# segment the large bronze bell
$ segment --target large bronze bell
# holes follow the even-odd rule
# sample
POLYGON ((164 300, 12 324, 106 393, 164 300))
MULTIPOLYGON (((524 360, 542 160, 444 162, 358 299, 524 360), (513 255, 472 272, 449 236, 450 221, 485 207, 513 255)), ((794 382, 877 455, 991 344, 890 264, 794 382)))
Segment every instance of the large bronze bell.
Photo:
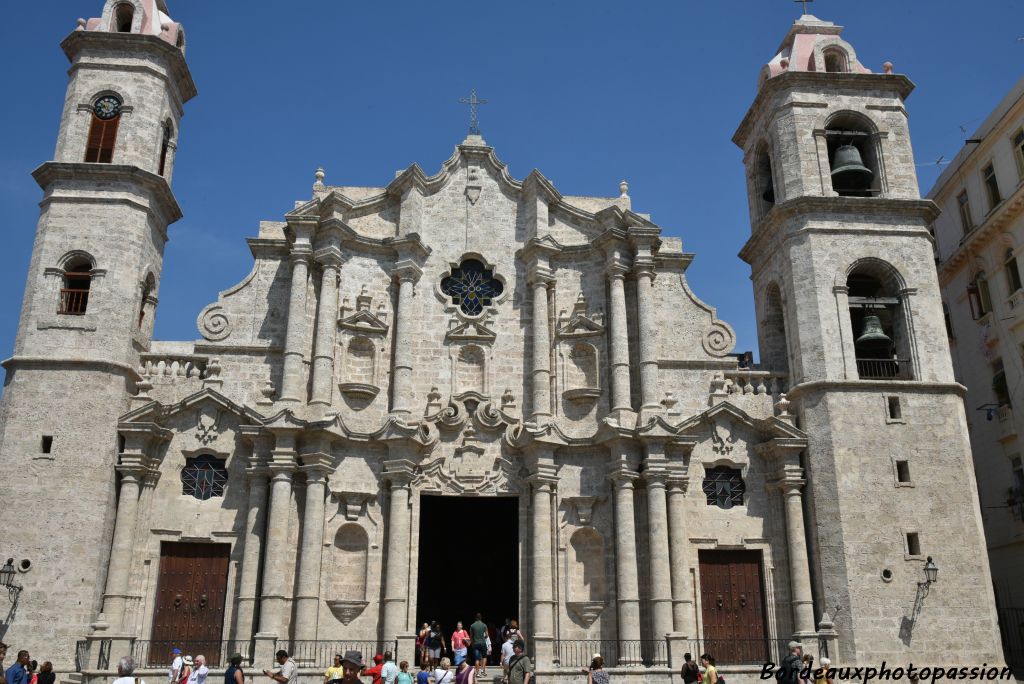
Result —
POLYGON ((835 151, 831 175, 833 187, 836 191, 860 191, 869 188, 874 175, 870 169, 864 166, 858 148, 852 145, 842 145, 835 151))
POLYGON ((881 322, 879 317, 874 315, 868 315, 864 317, 864 326, 862 334, 856 339, 856 344, 861 345, 866 345, 879 346, 891 344, 891 339, 884 333, 881 322))

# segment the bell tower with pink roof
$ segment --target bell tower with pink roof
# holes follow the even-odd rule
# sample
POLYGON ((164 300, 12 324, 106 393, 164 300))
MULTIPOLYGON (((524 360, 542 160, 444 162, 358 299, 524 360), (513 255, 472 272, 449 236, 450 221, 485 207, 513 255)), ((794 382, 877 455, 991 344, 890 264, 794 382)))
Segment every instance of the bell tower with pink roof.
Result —
MULTIPOLYGON (((133 623, 140 597, 130 595, 125 555, 133 553, 129 539, 114 533, 114 497, 130 509, 157 481, 117 432, 118 418, 125 413, 139 377, 140 354, 149 350, 168 228, 182 214, 170 186, 184 105, 197 93, 186 62, 184 27, 171 19, 165 0, 106 0, 100 17, 79 21, 60 45, 70 62, 68 85, 54 155, 32 173, 43 192, 14 354, 3 362, 7 375, 0 411, 0 478, 10 492, 27 492, 45 482, 56 498, 27 496, 0 506, 0 527, 9 538, 20 537, 17 550, 22 566, 31 568, 34 583, 19 596, 18 610, 32 619, 10 622, 4 640, 48 657, 60 672, 73 668, 75 638, 111 639, 122 656, 127 642, 117 641, 133 623), (51 542, 69 534, 76 540, 70 553, 51 542)), ((98 646, 79 667, 93 667, 101 656, 98 646)))
POLYGON ((919 195, 905 101, 915 86, 888 61, 870 70, 837 25, 805 13, 790 27, 778 49, 759 73, 756 96, 732 140, 743 150, 752 234, 739 254, 752 268, 762 366, 787 373, 797 424, 810 438, 801 462, 810 575, 791 577, 792 635, 801 641, 836 638, 830 657, 843 665, 920 662, 948 665, 1003 660, 966 423, 963 387, 954 379, 943 315, 930 226, 939 209, 919 195), (938 584, 926 584, 924 568, 930 561, 940 568, 938 584), (964 607, 970 605, 969 628, 965 629, 964 607))

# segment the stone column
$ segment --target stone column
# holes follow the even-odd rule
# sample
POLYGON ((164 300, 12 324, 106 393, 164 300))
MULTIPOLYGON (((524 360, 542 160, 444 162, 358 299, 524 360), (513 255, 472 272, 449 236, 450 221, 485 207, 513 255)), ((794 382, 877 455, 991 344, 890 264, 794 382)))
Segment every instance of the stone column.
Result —
POLYGON ((392 384, 392 404, 391 413, 401 416, 411 415, 412 397, 412 343, 413 303, 415 284, 423 272, 413 262, 406 260, 397 263, 393 273, 399 284, 399 292, 397 308, 395 315, 395 336, 392 384))
POLYGON ((531 381, 533 398, 531 420, 539 426, 547 423, 551 416, 551 379, 550 358, 551 344, 549 326, 548 298, 547 294, 549 286, 553 281, 546 267, 534 265, 529 276, 529 283, 533 294, 532 311, 532 343, 531 350, 532 368, 531 381))
POLYGON ((135 531, 141 480, 145 473, 145 469, 139 462, 133 461, 126 463, 122 454, 122 463, 115 468, 121 475, 118 500, 102 611, 111 627, 118 632, 123 632, 125 628, 125 612, 131 564, 134 553, 135 531))
POLYGON ((696 627, 691 596, 692 591, 687 562, 687 540, 685 516, 685 496, 689 479, 685 477, 669 477, 667 481, 667 495, 669 526, 671 575, 673 607, 673 631, 691 639, 696 636, 696 627))
MULTIPOLYGON (((615 505, 615 540, 616 584, 618 619, 618 635, 620 639, 633 638, 640 634, 640 621, 637 550, 636 546, 634 504, 634 485, 637 475, 625 469, 620 469, 610 475, 613 484, 615 505)), ((641 665, 639 658, 620 658, 619 665, 641 665)))
POLYGON ((409 631, 408 618, 408 599, 410 591, 409 575, 411 518, 410 513, 410 486, 414 465, 410 460, 386 461, 384 478, 390 485, 390 501, 387 534, 387 552, 383 614, 383 640, 390 641, 404 635, 409 631))
POLYGON ((266 468, 250 467, 247 471, 247 478, 249 482, 249 494, 242 563, 239 585, 235 624, 234 639, 240 641, 250 639, 254 633, 255 606, 258 589, 257 584, 263 535, 266 524, 266 513, 268 484, 266 468))
POLYGON ((549 666, 553 659, 552 644, 554 637, 553 611, 554 607, 552 570, 552 546, 551 501, 555 479, 538 473, 529 479, 532 488, 531 523, 532 550, 531 557, 532 590, 531 601, 532 624, 530 630, 534 641, 536 662, 549 666))
POLYGON ((286 559, 293 554, 287 547, 293 475, 295 468, 295 436, 291 434, 278 434, 276 447, 272 453, 273 458, 268 467, 271 478, 270 504, 264 552, 259 632, 265 634, 275 634, 283 638, 287 636, 284 610, 287 581, 285 571, 286 559))
POLYGON ((317 639, 317 626, 320 596, 320 583, 325 513, 326 483, 326 469, 329 462, 329 454, 318 453, 304 457, 302 469, 306 476, 306 491, 300 547, 299 568, 295 615, 294 636, 296 640, 313 641, 317 639))
POLYGON ((658 318, 654 302, 653 283, 655 276, 653 261, 638 260, 633 270, 636 276, 638 343, 641 388, 642 412, 661 411, 663 407, 660 403, 657 351, 657 334, 658 318))
MULTIPOLYGON (((855 339, 858 331, 853 331, 849 310, 848 287, 844 285, 837 285, 833 287, 838 316, 840 343, 839 348, 841 355, 842 370, 844 379, 859 379, 859 374, 856 361, 855 339)), ((827 367, 821 369, 809 378, 805 368, 800 367, 798 378, 790 378, 792 386, 805 379, 822 379, 827 371, 827 367)), ((797 354, 797 363, 803 363, 798 360, 803 354, 797 354)), ((790 375, 794 375, 797 369, 793 368, 790 375)))
POLYGON ((667 509, 666 482, 668 474, 663 444, 654 442, 646 444, 647 456, 644 465, 644 478, 646 485, 648 510, 649 568, 653 638, 659 640, 664 639, 673 629, 671 571, 669 539, 669 523, 667 509))
POLYGON ((334 358, 337 332, 338 310, 338 282, 342 260, 340 250, 335 246, 317 252, 317 261, 322 264, 322 270, 313 366, 313 383, 311 404, 329 406, 331 402, 333 383, 334 358))
POLYGON ((622 264, 612 263, 607 270, 610 297, 609 308, 609 329, 611 384, 611 411, 632 411, 631 396, 626 302, 624 282, 627 269, 622 264))
POLYGON ((796 638, 809 638, 815 634, 815 627, 811 586, 802 507, 802 489, 806 481, 795 475, 792 468, 788 468, 787 476, 779 481, 779 487, 783 494, 787 532, 789 571, 792 598, 793 620, 796 638))
POLYGON ((306 309, 308 270, 311 255, 309 246, 296 244, 293 248, 291 258, 291 283, 285 345, 282 389, 280 397, 282 401, 301 401, 305 399, 304 353, 306 342, 306 309))

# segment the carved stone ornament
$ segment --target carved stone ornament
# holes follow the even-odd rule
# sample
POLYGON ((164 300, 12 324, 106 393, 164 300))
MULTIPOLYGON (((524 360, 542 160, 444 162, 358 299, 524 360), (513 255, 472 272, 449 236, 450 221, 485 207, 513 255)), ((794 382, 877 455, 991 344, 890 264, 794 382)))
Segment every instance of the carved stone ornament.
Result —
POLYGON ((331 498, 339 502, 339 509, 347 521, 357 521, 365 508, 368 501, 374 498, 375 495, 371 493, 346 491, 331 491, 331 498))
POLYGON ((712 435, 713 449, 715 453, 724 454, 732 453, 733 447, 738 438, 732 432, 731 427, 728 422, 716 422, 712 424, 712 435))
POLYGON ((603 313, 600 309, 593 313, 589 313, 587 303, 584 295, 580 293, 574 305, 572 314, 568 316, 563 311, 559 317, 557 335, 563 338, 575 338, 597 336, 603 335, 605 330, 603 313))
POLYGON ((606 602, 600 601, 569 601, 565 604, 582 626, 588 628, 593 624, 603 611, 606 606, 606 602))
POLYGON ((467 169, 467 184, 465 190, 465 194, 470 205, 475 205, 481 193, 482 187, 480 183, 480 170, 477 166, 470 165, 467 169))
POLYGON ((710 356, 722 357, 726 356, 735 346, 735 336, 732 330, 728 327, 715 321, 711 330, 706 333, 702 341, 703 348, 710 356))
POLYGON ((414 482, 417 487, 422 490, 463 495, 509 493, 518 493, 518 474, 516 465, 499 455, 492 455, 489 450, 471 442, 474 438, 472 428, 468 428, 470 434, 463 445, 456 449, 450 458, 441 456, 422 464, 418 469, 414 482))
POLYGON ((213 341, 219 341, 228 337, 231 332, 231 325, 223 306, 216 304, 211 304, 204 309, 199 315, 197 319, 197 326, 200 333, 205 339, 213 341))
POLYGON ((368 604, 368 601, 336 600, 327 600, 326 603, 336 618, 346 626, 361 614, 368 604))
POLYGON ((592 520, 593 510, 605 497, 587 496, 576 496, 574 497, 565 497, 564 500, 574 511, 579 525, 583 526, 590 525, 592 520))
POLYGON ((196 429, 197 439, 201 444, 207 445, 215 441, 218 437, 219 433, 217 425, 219 420, 220 414, 219 409, 210 404, 204 404, 199 407, 197 414, 197 425, 196 429))

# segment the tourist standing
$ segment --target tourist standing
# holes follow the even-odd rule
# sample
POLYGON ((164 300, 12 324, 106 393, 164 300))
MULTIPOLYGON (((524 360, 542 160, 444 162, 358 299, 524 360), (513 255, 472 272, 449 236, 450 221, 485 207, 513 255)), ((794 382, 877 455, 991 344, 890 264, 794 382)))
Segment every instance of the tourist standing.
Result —
POLYGON ((525 644, 523 640, 519 639, 513 643, 514 654, 509 663, 509 671, 507 679, 508 684, 528 684, 533 676, 534 667, 529 657, 524 654, 525 644))
POLYGON ((381 684, 382 679, 381 675, 383 668, 383 655, 379 653, 373 657, 374 665, 366 669, 363 674, 371 677, 372 684, 381 684))
POLYGON ((506 639, 501 647, 500 660, 504 677, 507 679, 508 675, 508 666, 511 659, 514 655, 514 646, 515 640, 512 635, 511 631, 506 631, 506 639))
POLYGON ((789 641, 788 646, 789 652, 782 662, 780 666, 782 673, 779 679, 780 683, 785 684, 799 684, 800 680, 800 672, 803 666, 803 660, 802 645, 796 641, 789 641))
POLYGON ((226 669, 224 677, 224 684, 245 684, 244 679, 244 672, 241 665, 243 659, 240 653, 234 653, 229 658, 229 667, 226 669))
POLYGON ((384 683, 385 684, 396 684, 397 677, 400 670, 395 662, 391 651, 386 651, 383 657, 384 663, 381 670, 381 677, 384 683))
POLYGON ((168 684, 177 684, 180 680, 180 675, 183 664, 182 651, 176 647, 171 649, 172 663, 168 672, 168 684))
POLYGON ((701 656, 701 663, 705 669, 703 677, 704 684, 718 684, 718 676, 714 657, 706 653, 701 656))
POLYGON ((344 668, 342 662, 342 655, 339 653, 334 656, 333 661, 333 665, 325 671, 324 680, 325 684, 338 684, 344 679, 344 668))
POLYGON ((3 661, 5 660, 8 647, 7 643, 0 642, 0 684, 6 684, 5 670, 3 666, 3 661))
POLYGON ((399 672, 397 678, 397 684, 413 684, 413 676, 408 672, 409 662, 404 660, 399 663, 399 672))
MULTIPOLYGON (((263 670, 263 673, 280 684, 291 684, 297 678, 297 666, 293 659, 290 658, 287 651, 282 649, 276 652, 276 659, 279 667, 269 670, 263 670)), ((198 655, 196 659, 198 667, 198 655)), ((190 681, 189 684, 195 684, 190 681)))
POLYGON ((8 668, 5 674, 6 680, 8 684, 27 684, 28 680, 28 674, 27 667, 30 660, 30 655, 28 650, 22 650, 18 652, 16 662, 8 668))
POLYGON ((428 637, 430 630, 430 625, 428 622, 424 622, 422 627, 417 634, 416 646, 419 656, 419 661, 421 665, 425 662, 429 662, 428 649, 428 637))
POLYGON ((188 680, 188 684, 205 684, 209 671, 206 665, 206 660, 204 655, 196 655, 194 658, 194 668, 188 680))
POLYGON ((426 659, 422 659, 420 666, 421 670, 417 673, 416 680, 416 684, 429 684, 431 674, 429 670, 429 661, 426 659))
POLYGON ((594 654, 590 668, 582 671, 588 675, 587 684, 609 684, 609 676, 608 672, 604 670, 604 661, 600 654, 594 654))
POLYGON ((830 668, 831 662, 828 657, 822 657, 819 662, 820 666, 819 670, 815 673, 815 684, 832 684, 833 680, 833 676, 830 668))
POLYGON ((187 684, 192 672, 194 665, 192 657, 189 654, 182 657, 182 664, 178 679, 178 684, 187 684))
POLYGON ((487 653, 487 626, 483 621, 481 613, 475 614, 475 620, 470 627, 470 632, 473 663, 478 675, 485 666, 485 661, 487 653))
POLYGON ((53 666, 51 661, 44 661, 41 667, 38 677, 38 684, 55 684, 55 674, 53 671, 53 666))
POLYGON ((451 637, 451 645, 454 657, 454 664, 458 667, 466 659, 470 635, 463 627, 463 623, 459 621, 456 626, 456 628, 451 637))
POLYGON ((346 652, 345 655, 341 660, 343 669, 343 680, 344 684, 361 684, 360 674, 364 667, 361 653, 357 651, 351 650, 346 652))
POLYGON ((454 684, 452 675, 450 671, 451 663, 448 657, 442 657, 439 662, 433 673, 434 684, 454 684))
POLYGON ((437 668, 443 653, 446 649, 445 641, 443 632, 439 624, 435 619, 431 624, 427 637, 428 656, 432 667, 437 668))
POLYGON ((112 684, 145 684, 143 679, 133 676, 136 665, 134 659, 130 656, 124 656, 118 662, 117 670, 119 677, 114 680, 112 684))
POLYGON ((38 662, 35 660, 31 660, 27 666, 28 680, 29 684, 37 684, 38 680, 38 672, 37 674, 38 662))
POLYGON ((696 662, 693 659, 691 653, 688 652, 684 654, 684 663, 681 669, 681 677, 683 680, 684 684, 695 684, 700 678, 700 669, 696 662))
POLYGON ((475 684, 476 680, 475 675, 475 669, 470 665, 468 661, 464 660, 459 666, 456 675, 456 684, 475 684))
POLYGON ((803 684, 809 684, 813 679, 813 656, 809 654, 804 654, 801 661, 801 669, 798 674, 800 682, 803 684))

